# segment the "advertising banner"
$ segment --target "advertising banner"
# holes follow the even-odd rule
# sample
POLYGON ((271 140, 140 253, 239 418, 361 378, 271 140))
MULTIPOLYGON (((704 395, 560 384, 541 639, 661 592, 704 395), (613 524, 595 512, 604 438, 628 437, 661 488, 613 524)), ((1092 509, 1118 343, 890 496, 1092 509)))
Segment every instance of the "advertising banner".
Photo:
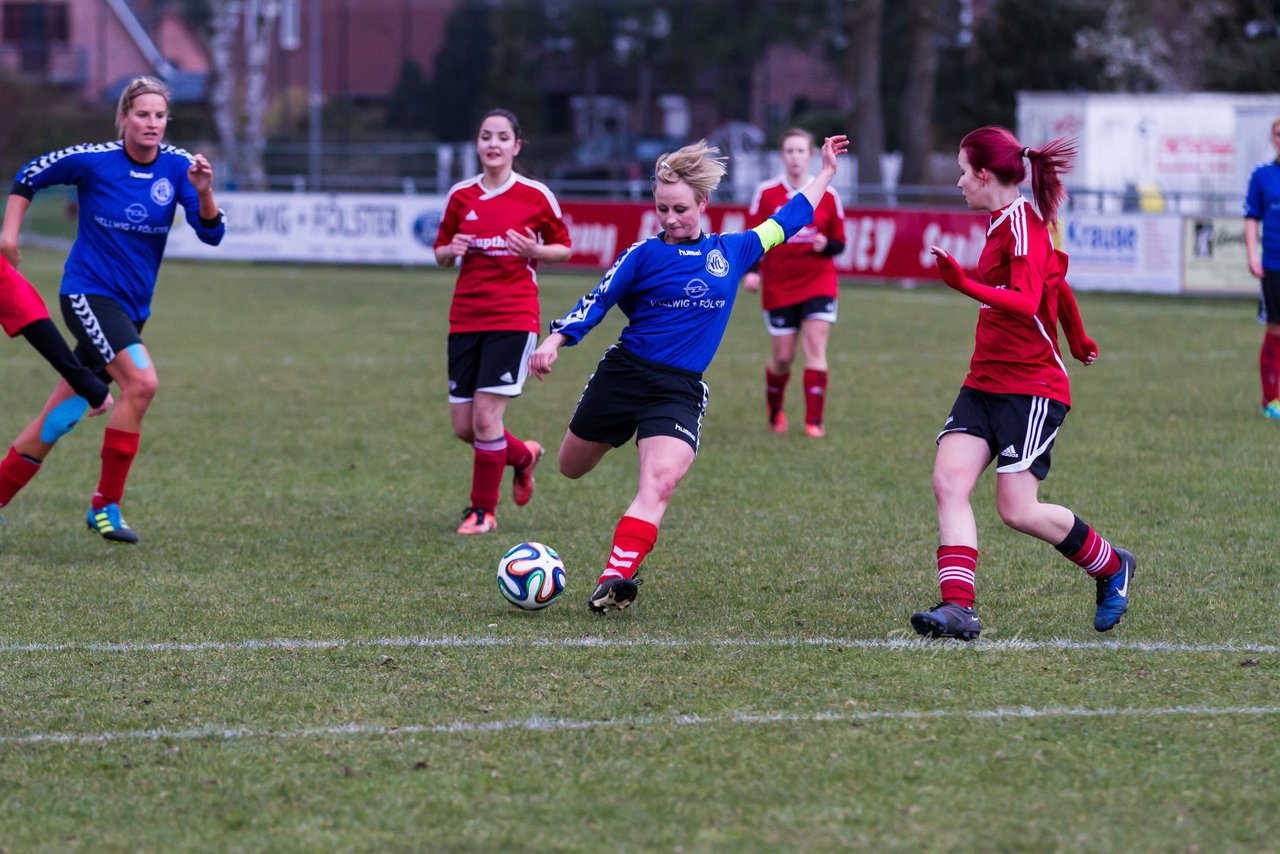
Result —
POLYGON ((1187 217, 1184 223, 1185 292, 1189 293, 1246 295, 1255 296, 1260 293, 1260 283, 1249 271, 1244 246, 1244 218, 1238 217, 1187 217))
POLYGON ((435 263, 432 249, 444 201, 443 197, 412 195, 219 192, 216 197, 226 216, 227 233, 220 247, 210 247, 200 242, 180 214, 170 234, 166 254, 173 257, 239 260, 420 265, 435 263))
MULTIPOLYGON (((936 267, 928 251, 929 245, 939 245, 951 252, 964 267, 975 267, 985 240, 987 214, 956 211, 929 211, 897 209, 846 208, 844 251, 834 259, 839 274, 860 277, 896 279, 937 279, 936 267)), ((600 203, 568 202, 561 204, 574 241, 574 255, 565 266, 604 269, 629 245, 657 233, 661 229, 652 205, 640 203, 600 203)), ((705 228, 713 232, 731 232, 745 229, 747 211, 744 206, 708 206, 705 228)))
MULTIPOLYGON (((173 257, 294 262, 435 265, 433 245, 445 199, 441 196, 404 195, 223 192, 217 197, 226 214, 228 232, 221 246, 213 248, 199 242, 180 216, 170 236, 168 254, 173 257)), ((1071 257, 1070 281, 1077 289, 1177 293, 1182 287, 1181 268, 1187 268, 1186 289, 1213 292, 1252 292, 1256 287, 1244 267, 1241 220, 1232 218, 1187 220, 1185 240, 1177 215, 1071 215, 1064 218, 1061 243, 1071 257)), ((834 260, 839 274, 850 277, 913 281, 937 281, 936 267, 928 250, 932 244, 948 249, 966 269, 975 269, 983 245, 988 216, 984 211, 846 208, 845 248, 834 260)), ((641 202, 563 202, 561 208, 574 242, 574 256, 560 268, 605 270, 626 247, 661 230, 653 205, 641 202)), ((704 228, 718 233, 745 229, 747 210, 739 205, 709 205, 704 228)))
POLYGON ((1114 215, 1073 213, 1061 219, 1058 237, 1059 247, 1070 257, 1068 279, 1073 289, 1084 291, 1093 290, 1175 294, 1181 291, 1181 217, 1174 215, 1114 215))
MULTIPOLYGON (((227 236, 217 249, 200 243, 180 216, 171 233, 167 253, 171 257, 242 260, 413 265, 434 265, 433 244, 445 200, 442 196, 343 194, 221 192, 217 200, 226 213, 227 236)), ((985 237, 987 214, 962 211, 846 208, 846 249, 833 260, 842 275, 892 279, 937 279, 929 245, 945 247, 968 269, 976 265, 985 237)), ((561 267, 604 271, 626 247, 661 231, 656 214, 649 202, 563 202, 561 206, 574 243, 574 256, 561 267)), ((733 232, 745 229, 747 209, 742 205, 709 205, 704 227, 713 232, 733 232)))

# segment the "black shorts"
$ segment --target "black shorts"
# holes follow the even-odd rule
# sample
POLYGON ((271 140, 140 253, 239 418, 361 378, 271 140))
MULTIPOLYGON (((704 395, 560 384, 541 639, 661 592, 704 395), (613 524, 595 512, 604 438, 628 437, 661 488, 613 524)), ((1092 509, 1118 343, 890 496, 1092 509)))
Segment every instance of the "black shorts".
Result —
POLYGON ((477 392, 512 397, 520 395, 528 373, 528 361, 537 343, 537 333, 517 331, 492 331, 488 332, 452 333, 448 336, 449 403, 466 403, 472 401, 477 392))
POLYGON ((833 297, 815 297, 796 304, 764 312, 765 325, 770 335, 779 336, 795 334, 803 321, 812 319, 821 320, 834 324, 837 319, 837 299, 833 297))
POLYGON ((965 386, 961 388, 938 440, 948 433, 964 433, 984 438, 997 464, 997 473, 1011 473, 1029 470, 1041 481, 1047 476, 1051 465, 1051 451, 1057 434, 1069 409, 1067 405, 1052 399, 1029 395, 988 393, 965 386))
POLYGON ((700 426, 709 400, 709 390, 699 374, 656 364, 628 352, 619 345, 613 345, 606 353, 589 379, 569 424, 570 431, 581 439, 608 444, 616 448, 626 443, 634 433, 638 440, 655 436, 671 436, 685 441, 697 452, 700 441, 700 426))
POLYGON ((1264 269, 1263 276, 1260 281, 1261 289, 1258 314, 1259 320, 1265 323, 1280 323, 1280 270, 1264 269))
POLYGON ((104 368, 130 346, 142 343, 141 332, 147 320, 134 321, 116 299, 96 294, 61 294, 59 299, 64 321, 77 342, 74 352, 78 360, 105 382, 110 383, 111 379, 104 368))

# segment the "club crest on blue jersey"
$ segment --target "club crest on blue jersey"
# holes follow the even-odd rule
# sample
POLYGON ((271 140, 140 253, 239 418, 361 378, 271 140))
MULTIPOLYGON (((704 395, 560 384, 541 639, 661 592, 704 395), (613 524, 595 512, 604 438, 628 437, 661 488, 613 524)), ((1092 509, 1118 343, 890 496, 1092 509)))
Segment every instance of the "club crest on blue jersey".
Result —
POLYGON ((174 193, 174 189, 172 183, 166 178, 161 178, 153 183, 150 192, 151 199, 158 205, 162 206, 167 204, 173 199, 174 193))
POLYGON ((728 261, 724 254, 718 249, 713 249, 708 255, 705 265, 705 269, 714 276, 724 278, 729 272, 730 266, 728 261))

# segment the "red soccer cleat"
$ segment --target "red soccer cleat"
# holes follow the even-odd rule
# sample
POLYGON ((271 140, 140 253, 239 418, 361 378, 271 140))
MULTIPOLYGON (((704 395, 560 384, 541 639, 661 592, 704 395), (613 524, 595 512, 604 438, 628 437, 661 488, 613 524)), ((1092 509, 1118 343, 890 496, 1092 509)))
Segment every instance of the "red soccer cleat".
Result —
POLYGON ((533 494, 535 484, 534 469, 545 453, 545 449, 537 441, 529 440, 524 443, 532 454, 530 462, 522 467, 516 467, 513 482, 513 501, 518 506, 524 506, 529 502, 533 494))

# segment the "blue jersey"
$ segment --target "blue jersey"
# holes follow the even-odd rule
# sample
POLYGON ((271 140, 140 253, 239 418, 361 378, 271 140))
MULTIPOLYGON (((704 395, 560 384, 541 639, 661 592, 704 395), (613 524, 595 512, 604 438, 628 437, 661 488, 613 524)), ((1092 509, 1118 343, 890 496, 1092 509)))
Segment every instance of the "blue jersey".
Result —
POLYGON ((1244 218, 1259 220, 1261 224, 1261 259, 1263 268, 1267 270, 1280 270, 1280 161, 1260 164, 1253 172, 1249 182, 1244 204, 1244 218))
POLYGON ((813 208, 803 195, 798 194, 771 218, 784 236, 768 245, 761 238, 762 228, 731 234, 704 234, 698 240, 668 245, 659 234, 633 245, 623 252, 593 291, 583 297, 569 313, 551 324, 551 331, 565 335, 565 345, 574 345, 599 323, 611 306, 618 305, 630 321, 619 336, 623 348, 648 361, 701 374, 709 365, 723 337, 743 274, 772 246, 779 245, 813 220, 813 208))
POLYGON ((36 158, 19 171, 11 193, 31 199, 38 190, 54 185, 74 185, 77 189, 79 215, 76 240, 65 263, 61 294, 99 294, 116 299, 135 322, 147 319, 167 238, 178 204, 183 207, 188 222, 203 242, 217 246, 226 231, 221 214, 215 221, 200 221, 198 195, 186 173, 194 159, 185 151, 170 145, 161 145, 156 160, 142 165, 128 156, 121 141, 105 143, 77 145, 36 158))

